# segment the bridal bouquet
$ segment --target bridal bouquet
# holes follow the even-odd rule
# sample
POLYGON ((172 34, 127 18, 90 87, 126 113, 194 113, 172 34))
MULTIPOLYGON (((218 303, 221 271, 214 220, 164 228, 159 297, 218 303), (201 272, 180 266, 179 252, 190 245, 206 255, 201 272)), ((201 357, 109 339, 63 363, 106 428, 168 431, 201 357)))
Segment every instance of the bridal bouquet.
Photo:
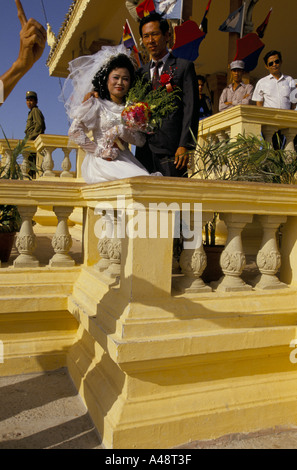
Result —
POLYGON ((180 99, 179 95, 180 89, 177 87, 167 87, 167 82, 163 84, 160 80, 161 87, 151 90, 151 85, 142 77, 136 81, 135 85, 130 90, 126 99, 126 105, 122 113, 122 122, 127 128, 146 133, 153 133, 155 129, 161 125, 162 119, 174 111, 177 107, 177 99, 180 99))
POLYGON ((126 106, 122 112, 122 121, 128 128, 133 129, 144 132, 146 132, 148 129, 152 114, 150 106, 145 102, 137 102, 126 106))

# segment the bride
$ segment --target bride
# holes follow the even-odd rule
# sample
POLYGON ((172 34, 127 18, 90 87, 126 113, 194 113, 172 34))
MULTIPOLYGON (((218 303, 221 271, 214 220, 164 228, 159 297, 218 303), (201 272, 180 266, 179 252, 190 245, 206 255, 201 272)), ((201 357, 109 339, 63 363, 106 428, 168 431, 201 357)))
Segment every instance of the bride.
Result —
POLYGON ((84 149, 86 153, 81 169, 83 177, 87 183, 95 183, 150 174, 147 171, 134 156, 130 150, 128 144, 142 147, 145 142, 145 134, 130 130, 121 123, 121 114, 125 105, 125 97, 134 81, 135 69, 130 56, 130 51, 122 45, 118 46, 103 46, 101 50, 92 56, 83 56, 70 62, 69 66, 70 74, 65 84, 64 96, 70 86, 70 95, 65 103, 66 112, 73 121, 69 130, 69 138, 84 149), (84 98, 92 88, 99 98, 92 96, 84 102, 84 98), (88 135, 91 130, 93 135, 93 141, 88 135))

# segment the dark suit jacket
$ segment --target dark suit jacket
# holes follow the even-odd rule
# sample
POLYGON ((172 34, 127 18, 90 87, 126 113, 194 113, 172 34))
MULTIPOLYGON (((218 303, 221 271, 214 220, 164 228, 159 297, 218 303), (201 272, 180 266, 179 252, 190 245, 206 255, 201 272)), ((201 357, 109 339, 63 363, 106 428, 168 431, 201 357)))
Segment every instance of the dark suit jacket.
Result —
MULTIPOLYGON (((160 158, 164 155, 173 157, 178 147, 193 148, 193 140, 190 129, 197 138, 199 117, 199 96, 197 79, 193 63, 183 59, 177 58, 170 54, 163 68, 162 73, 166 72, 168 73, 172 72, 173 76, 171 83, 178 86, 182 90, 180 94, 181 100, 177 100, 178 108, 169 116, 162 121, 161 129, 156 130, 154 134, 148 136, 148 142, 150 150, 154 153, 160 154, 160 158)), ((145 74, 150 81, 150 64, 148 63, 138 70, 141 75, 145 74)))

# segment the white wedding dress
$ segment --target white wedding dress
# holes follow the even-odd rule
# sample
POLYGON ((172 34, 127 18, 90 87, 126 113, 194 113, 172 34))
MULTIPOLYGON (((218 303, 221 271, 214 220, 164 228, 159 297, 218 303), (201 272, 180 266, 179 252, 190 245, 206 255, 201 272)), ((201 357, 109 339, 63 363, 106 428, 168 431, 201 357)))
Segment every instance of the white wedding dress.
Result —
MULTIPOLYGON (((121 113, 125 105, 119 105, 111 101, 92 97, 80 105, 76 110, 76 116, 71 125, 69 132, 69 137, 87 152, 81 168, 83 178, 88 183, 95 183, 144 175, 149 176, 149 174, 128 148, 128 144, 139 146, 143 146, 145 142, 145 135, 140 132, 130 131, 121 124, 121 113), (118 154, 117 158, 111 161, 101 158, 108 146, 106 136, 110 130, 115 128, 119 129, 122 143, 124 142, 125 150, 117 150, 118 154), (93 141, 87 135, 92 130, 93 141)), ((155 173, 154 176, 161 176, 161 173, 155 173)))

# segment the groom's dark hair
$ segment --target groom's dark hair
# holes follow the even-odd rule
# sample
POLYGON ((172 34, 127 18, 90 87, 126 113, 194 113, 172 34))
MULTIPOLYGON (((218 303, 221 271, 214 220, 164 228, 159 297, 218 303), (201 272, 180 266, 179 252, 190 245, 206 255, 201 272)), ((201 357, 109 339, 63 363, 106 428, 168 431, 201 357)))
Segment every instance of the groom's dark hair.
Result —
POLYGON ((159 22, 160 26, 160 30, 164 36, 169 30, 169 24, 167 20, 160 14, 155 12, 143 17, 140 22, 139 27, 139 33, 142 38, 142 29, 144 25, 150 22, 159 22))
POLYGON ((111 72, 115 69, 120 68, 124 68, 128 69, 130 75, 131 87, 135 80, 135 70, 134 66, 132 62, 126 54, 119 54, 119 55, 112 57, 107 63, 103 65, 93 78, 92 83, 94 87, 94 91, 97 91, 101 99, 106 99, 110 100, 110 96, 107 85, 108 78, 111 72))

